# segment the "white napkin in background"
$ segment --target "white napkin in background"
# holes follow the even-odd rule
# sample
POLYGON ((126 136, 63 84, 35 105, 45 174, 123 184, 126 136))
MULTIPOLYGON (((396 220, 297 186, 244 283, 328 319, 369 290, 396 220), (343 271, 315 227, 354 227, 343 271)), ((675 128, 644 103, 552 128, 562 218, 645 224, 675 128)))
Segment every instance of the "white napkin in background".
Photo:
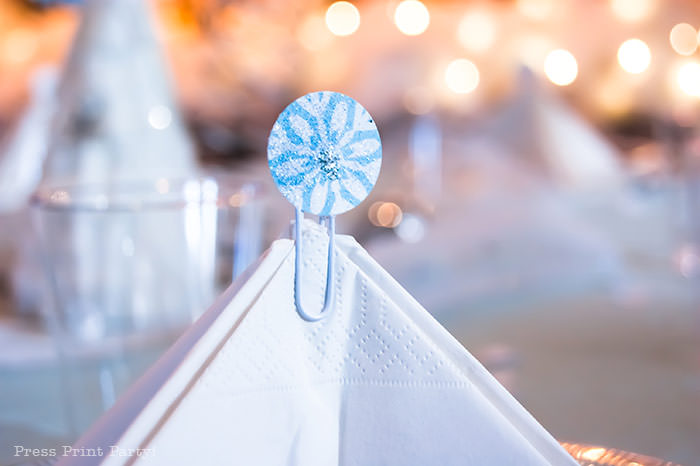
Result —
MULTIPOLYGON (((294 249, 292 240, 277 240, 259 263, 216 303, 176 344, 75 446, 104 448, 104 464, 313 465, 518 465, 577 464, 489 373, 350 237, 337 237, 336 302, 331 315, 315 324, 302 320, 295 311, 293 295, 294 249), (143 456, 127 450, 139 448, 143 456)), ((318 226, 307 222, 304 235, 304 292, 312 310, 322 305, 327 237, 318 226)), ((59 464, 93 464, 96 458, 66 457, 59 464)))

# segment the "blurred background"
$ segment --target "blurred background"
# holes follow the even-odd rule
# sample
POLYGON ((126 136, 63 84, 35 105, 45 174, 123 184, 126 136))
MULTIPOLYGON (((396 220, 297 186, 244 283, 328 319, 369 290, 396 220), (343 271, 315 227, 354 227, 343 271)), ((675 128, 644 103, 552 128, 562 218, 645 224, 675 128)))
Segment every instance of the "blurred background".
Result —
MULTIPOLYGON (((688 465, 700 463, 700 136, 697 130, 700 114, 700 4, 692 0, 540 0, 408 1, 85 0, 1 0, 0 5, 0 464, 12 464, 15 445, 44 448, 71 443, 274 239, 285 233, 292 209, 273 187, 266 163, 267 136, 279 112, 296 97, 315 90, 338 90, 358 100, 375 117, 384 145, 384 162, 377 186, 365 203, 338 219, 338 232, 351 234, 473 353, 558 440, 620 448, 688 465)), ((604 450, 589 449, 587 460, 596 460, 604 450)))

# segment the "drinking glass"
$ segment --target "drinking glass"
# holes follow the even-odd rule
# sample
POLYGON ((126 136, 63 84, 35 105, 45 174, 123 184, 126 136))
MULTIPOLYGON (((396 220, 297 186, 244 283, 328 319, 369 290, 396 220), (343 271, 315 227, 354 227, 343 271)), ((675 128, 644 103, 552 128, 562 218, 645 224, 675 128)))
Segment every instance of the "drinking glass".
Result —
POLYGON ((45 320, 55 341, 61 364, 61 387, 67 421, 74 435, 83 431, 168 347, 187 325, 199 316, 229 282, 259 255, 278 230, 266 215, 266 200, 261 185, 229 177, 224 181, 206 177, 182 180, 159 179, 153 182, 85 185, 41 190, 34 198, 34 214, 41 244, 41 253, 50 299, 45 308, 45 320))

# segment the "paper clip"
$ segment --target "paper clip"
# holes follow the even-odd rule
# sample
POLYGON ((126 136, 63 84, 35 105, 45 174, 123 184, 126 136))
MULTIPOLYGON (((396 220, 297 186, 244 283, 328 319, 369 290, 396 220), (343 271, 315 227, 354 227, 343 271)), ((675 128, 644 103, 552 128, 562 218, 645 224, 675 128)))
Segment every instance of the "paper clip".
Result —
POLYGON ((351 98, 340 93, 323 91, 308 94, 292 102, 279 116, 272 129, 268 144, 268 161, 273 178, 279 190, 295 206, 295 253, 294 282, 295 306, 298 313, 305 321, 314 322, 328 316, 333 309, 335 292, 334 287, 335 279, 334 256, 335 216, 353 208, 366 198, 376 182, 381 165, 381 142, 374 120, 363 107, 351 98), (318 215, 320 222, 326 222, 328 233, 327 272, 323 307, 318 313, 309 313, 302 305, 303 260, 302 245, 302 226, 305 212, 318 215))
POLYGON ((302 226, 304 215, 300 207, 296 207, 295 212, 295 272, 294 283, 295 305, 298 313, 305 321, 314 322, 320 320, 326 316, 333 307, 335 294, 334 289, 335 274, 334 259, 335 216, 320 217, 320 220, 327 219, 328 242, 327 265, 325 291, 323 307, 319 313, 314 315, 306 311, 302 304, 302 275, 303 271, 302 254, 302 226))

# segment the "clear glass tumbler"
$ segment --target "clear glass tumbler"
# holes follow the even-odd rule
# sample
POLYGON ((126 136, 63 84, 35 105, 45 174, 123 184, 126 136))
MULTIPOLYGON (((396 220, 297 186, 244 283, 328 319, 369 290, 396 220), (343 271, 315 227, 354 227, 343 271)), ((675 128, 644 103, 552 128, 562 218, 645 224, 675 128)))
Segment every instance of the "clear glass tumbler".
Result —
POLYGON ((257 257, 270 239, 266 232, 271 231, 259 185, 229 181, 223 185, 211 177, 177 181, 162 179, 149 183, 79 186, 40 191, 34 198, 34 213, 41 244, 42 258, 51 298, 46 307, 45 318, 60 353, 63 395, 68 424, 75 435, 83 431, 170 345, 183 329, 204 311, 231 279, 257 257))

